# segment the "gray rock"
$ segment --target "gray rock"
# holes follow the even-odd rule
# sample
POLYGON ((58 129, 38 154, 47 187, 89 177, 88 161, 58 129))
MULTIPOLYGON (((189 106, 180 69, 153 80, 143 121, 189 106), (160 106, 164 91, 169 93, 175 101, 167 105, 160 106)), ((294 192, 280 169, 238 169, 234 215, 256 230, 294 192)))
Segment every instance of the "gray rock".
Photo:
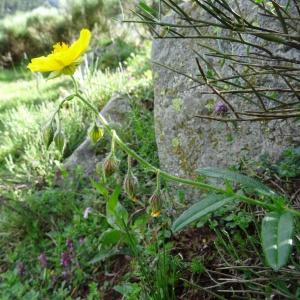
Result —
MULTIPOLYGON (((65 160, 64 165, 65 169, 71 174, 79 167, 80 167, 84 177, 92 176, 95 172, 96 164, 104 159, 106 153, 101 154, 97 154, 97 150, 95 145, 93 145, 90 139, 86 138, 84 142, 65 160)), ((109 123, 112 127, 123 127, 127 124, 128 120, 128 114, 131 110, 128 96, 125 95, 115 94, 104 107, 101 111, 101 113, 109 123)), ((105 141, 103 139, 102 143, 105 141)))
MULTIPOLYGON (((195 118, 196 115, 214 114, 212 107, 220 100, 216 95, 203 95, 209 89, 203 86, 195 88, 196 83, 185 77, 155 63, 159 63, 194 77, 199 73, 195 59, 196 55, 194 50, 202 54, 209 52, 205 48, 199 45, 200 39, 158 39, 153 41, 152 54, 154 77, 154 89, 155 97, 154 108, 156 137, 160 161, 162 169, 180 176, 194 178, 196 168, 209 166, 226 167, 237 164, 244 158, 258 161, 262 154, 268 154, 276 160, 282 150, 298 142, 300 135, 300 127, 291 120, 280 120, 268 122, 240 122, 235 126, 226 123, 195 118)), ((185 4, 181 7, 194 18, 211 21, 211 17, 204 12, 197 9, 191 4, 185 4)), ((216 69, 224 77, 234 73, 229 67, 221 65, 219 59, 207 57, 216 69)), ((262 18, 258 16, 249 1, 241 1, 243 13, 248 13, 249 19, 262 18)), ((280 47, 276 47, 276 54, 292 57, 300 59, 300 52, 280 47)), ((202 39, 201 43, 208 46, 227 48, 229 44, 214 40, 202 39)), ((244 110, 250 107, 250 103, 244 103, 234 96, 230 100, 239 111, 244 110)), ((247 50, 244 46, 231 43, 232 53, 244 55, 247 50)), ((174 24, 184 24, 184 22, 173 14, 165 17, 163 21, 174 24)), ((284 83, 279 80, 275 82, 265 77, 265 82, 258 82, 263 86, 280 86, 284 83)), ((195 35, 194 29, 178 29, 183 35, 195 35)), ((270 26, 270 20, 262 19, 262 26, 270 26)), ((257 43, 262 42, 255 38, 249 37, 257 43)), ((229 33, 221 30, 220 34, 228 35, 229 33)), ((211 32, 202 32, 208 36, 211 32)), ((272 20, 272 27, 276 25, 272 20)))

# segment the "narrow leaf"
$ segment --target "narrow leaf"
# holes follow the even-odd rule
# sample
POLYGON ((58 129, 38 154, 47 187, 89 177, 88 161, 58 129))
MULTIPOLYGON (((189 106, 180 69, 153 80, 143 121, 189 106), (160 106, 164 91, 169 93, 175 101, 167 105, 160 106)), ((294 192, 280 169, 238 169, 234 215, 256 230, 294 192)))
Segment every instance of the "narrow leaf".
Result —
POLYGON ((172 226, 172 232, 176 232, 195 221, 206 215, 215 211, 221 207, 234 199, 234 197, 229 197, 225 195, 219 195, 214 194, 210 195, 198 202, 193 205, 177 218, 174 222, 172 226))
POLYGON ((117 249, 104 249, 100 251, 93 259, 89 261, 89 264, 95 264, 104 261, 109 258, 120 253, 119 252, 117 249))
POLYGON ((203 168, 196 170, 198 174, 215 178, 219 178, 225 180, 236 182, 242 185, 243 186, 258 192, 264 195, 269 196, 275 195, 275 192, 273 191, 268 187, 263 184, 259 181, 253 178, 244 175, 238 172, 230 171, 229 170, 212 167, 206 167, 208 168, 203 168))
POLYGON ((92 179, 92 184, 97 191, 105 197, 105 199, 108 199, 109 197, 109 192, 103 185, 103 184, 97 182, 93 180, 92 179))
POLYGON ((112 195, 107 203, 106 208, 106 219, 107 221, 113 228, 122 230, 127 223, 128 221, 128 214, 127 210, 123 207, 118 198, 122 189, 118 186, 117 186, 112 195))
POLYGON ((261 233, 262 239, 262 245, 263 249, 268 265, 277 271, 283 266, 287 263, 290 253, 292 245, 293 229, 294 229, 293 216, 291 213, 287 212, 280 213, 278 212, 272 212, 265 216, 262 222, 262 229, 261 233))
POLYGON ((157 13, 157 11, 148 5, 143 1, 142 0, 139 4, 140 9, 143 10, 143 11, 151 16, 155 17, 155 16, 157 13))

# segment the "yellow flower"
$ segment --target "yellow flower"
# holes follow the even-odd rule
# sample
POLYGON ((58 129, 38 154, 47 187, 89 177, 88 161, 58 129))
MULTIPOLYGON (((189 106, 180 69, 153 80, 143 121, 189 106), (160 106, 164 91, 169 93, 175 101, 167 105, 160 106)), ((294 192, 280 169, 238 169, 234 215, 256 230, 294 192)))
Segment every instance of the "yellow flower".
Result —
POLYGON ((87 49, 89 45, 91 36, 91 32, 87 29, 82 29, 80 33, 80 37, 70 46, 64 43, 58 43, 54 45, 52 53, 47 56, 42 56, 31 60, 27 67, 33 72, 54 72, 51 77, 55 77, 61 74, 71 75, 75 73, 76 68, 81 62, 81 57, 87 49))
POLYGON ((155 218, 160 216, 161 212, 158 210, 154 211, 152 211, 151 214, 152 217, 155 218))

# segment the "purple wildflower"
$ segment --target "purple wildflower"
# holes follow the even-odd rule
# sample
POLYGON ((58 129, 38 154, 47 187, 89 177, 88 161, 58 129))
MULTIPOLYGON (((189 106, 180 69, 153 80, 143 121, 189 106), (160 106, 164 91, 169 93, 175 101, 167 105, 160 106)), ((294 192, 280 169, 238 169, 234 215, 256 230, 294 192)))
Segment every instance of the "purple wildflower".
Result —
POLYGON ((19 262, 17 266, 17 270, 18 274, 20 277, 24 277, 26 272, 26 268, 24 263, 23 262, 19 262))
POLYGON ((63 279, 66 281, 69 281, 71 276, 70 272, 64 271, 61 273, 63 279))
POLYGON ((43 269, 47 268, 48 262, 47 258, 44 252, 42 253, 38 256, 38 258, 40 265, 43 269))
POLYGON ((224 114, 228 112, 228 106, 221 101, 219 101, 215 106, 215 113, 223 115, 221 114, 224 114))
POLYGON ((74 245, 72 240, 71 239, 67 239, 66 244, 67 248, 72 252, 74 249, 74 245))
POLYGON ((84 244, 85 240, 85 238, 84 237, 80 237, 79 240, 79 244, 82 245, 84 244))
POLYGON ((55 176, 57 180, 61 179, 62 175, 62 173, 60 169, 57 169, 55 172, 55 176))
POLYGON ((63 252, 61 256, 61 265, 65 267, 67 267, 71 264, 72 260, 72 259, 69 252, 63 252))
POLYGON ((87 207, 85 210, 83 215, 84 219, 87 219, 89 215, 92 211, 92 208, 91 207, 87 207))

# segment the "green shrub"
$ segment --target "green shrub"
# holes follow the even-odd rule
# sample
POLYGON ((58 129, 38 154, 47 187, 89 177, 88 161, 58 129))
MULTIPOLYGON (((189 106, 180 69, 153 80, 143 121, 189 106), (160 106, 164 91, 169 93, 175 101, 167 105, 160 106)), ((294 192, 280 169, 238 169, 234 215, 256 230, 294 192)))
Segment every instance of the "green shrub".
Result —
POLYGON ((279 176, 283 178, 291 178, 300 176, 300 147, 296 147, 298 148, 290 148, 285 150, 282 154, 280 158, 274 167, 279 176))
POLYGON ((135 52, 136 48, 132 43, 129 43, 125 41, 121 38, 117 38, 113 41, 109 40, 100 41, 100 52, 101 52, 99 56, 99 66, 101 70, 104 70, 108 68, 111 69, 115 69, 122 63, 127 59, 129 58, 131 54, 135 52))
POLYGON ((96 23, 104 32, 106 20, 102 13, 103 7, 103 0, 83 0, 71 1, 67 0, 61 8, 52 8, 40 7, 28 12, 19 12, 14 15, 5 17, 0 23, 0 65, 8 66, 12 64, 18 64, 23 58, 25 53, 30 58, 47 53, 50 51, 53 44, 59 41, 71 42, 78 33, 82 27, 86 27, 92 30, 96 23))

